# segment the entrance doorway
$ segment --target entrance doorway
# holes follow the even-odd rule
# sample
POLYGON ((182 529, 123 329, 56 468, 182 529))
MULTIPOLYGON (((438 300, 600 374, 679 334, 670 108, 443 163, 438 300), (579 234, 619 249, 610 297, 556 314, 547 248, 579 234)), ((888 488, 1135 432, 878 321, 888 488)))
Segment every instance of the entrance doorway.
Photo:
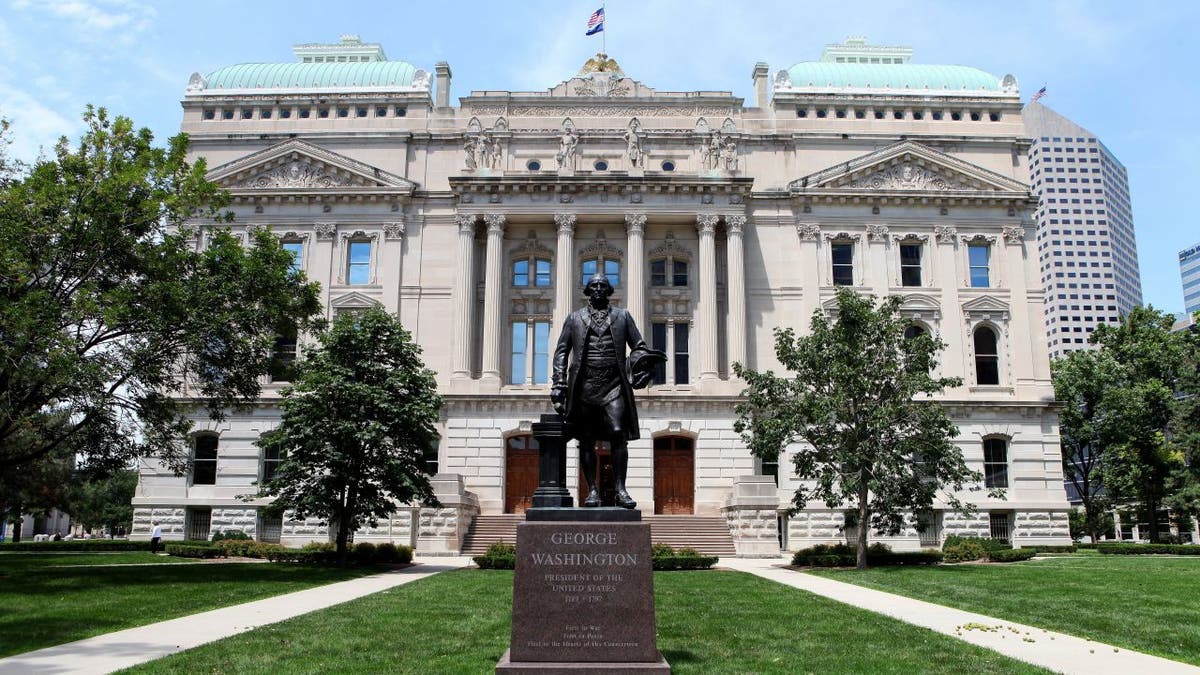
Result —
POLYGON ((655 514, 676 515, 694 513, 694 441, 688 436, 661 436, 654 439, 654 480, 655 514))
MULTIPOLYGON (((614 471, 610 444, 605 441, 597 441, 595 447, 597 458, 598 487, 602 506, 615 506, 615 486, 614 471)), ((588 494, 588 487, 582 465, 580 461, 579 486, 579 502, 580 506, 588 494)))
POLYGON ((537 441, 529 434, 509 436, 506 445, 505 470, 505 513, 522 513, 532 506, 532 497, 538 486, 539 457, 537 441))

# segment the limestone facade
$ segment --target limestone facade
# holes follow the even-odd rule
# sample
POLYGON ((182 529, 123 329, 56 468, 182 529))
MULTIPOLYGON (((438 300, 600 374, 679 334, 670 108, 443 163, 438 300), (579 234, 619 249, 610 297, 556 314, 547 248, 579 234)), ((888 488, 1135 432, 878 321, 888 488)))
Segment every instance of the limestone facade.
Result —
MULTIPOLYGON (((962 431, 957 441, 971 466, 983 472, 988 440, 990 472, 1008 482, 1007 501, 971 497, 981 508, 974 520, 941 514, 941 533, 981 532, 1002 520, 1016 543, 1066 542, 1066 509, 1034 236, 1034 212, 1020 99, 1011 76, 976 89, 805 83, 798 65, 771 78, 764 63, 751 71, 757 100, 748 102, 725 91, 664 92, 625 75, 609 58, 546 91, 473 91, 451 106, 449 65, 435 65, 436 89, 421 69, 381 86, 359 77, 347 62, 343 81, 290 81, 242 71, 193 76, 183 101, 182 126, 214 180, 231 190, 236 231, 268 227, 290 246, 308 277, 319 282, 329 316, 378 304, 397 314, 419 342, 445 398, 436 468, 445 513, 406 509, 356 538, 414 543, 430 551, 453 551, 473 516, 521 509, 518 458, 531 421, 549 410, 548 360, 565 314, 583 304, 582 283, 593 272, 607 273, 617 286, 614 301, 632 311, 648 342, 670 353, 664 373, 639 396, 642 440, 630 443, 629 490, 646 510, 725 517, 748 555, 769 549, 844 539, 842 514, 817 503, 790 519, 784 514, 795 486, 786 457, 780 459, 778 484, 765 490, 761 476, 775 472, 751 457, 732 424, 740 390, 731 363, 776 370, 772 330, 779 325, 805 329, 813 312, 829 307, 840 284, 877 295, 902 294, 906 316, 948 342, 940 370, 965 382, 942 397, 962 431)), ((268 382, 258 409, 215 423, 197 416, 197 438, 216 435, 215 470, 177 477, 152 460, 143 460, 137 496, 135 532, 159 518, 168 537, 181 537, 203 520, 291 543, 328 537, 317 523, 264 522, 259 502, 239 500, 270 466, 253 441, 277 422, 280 383, 268 382)), ((209 237, 206 222, 190 230, 198 247, 209 237)), ((900 548, 921 544, 914 532, 893 542, 900 548)), ((577 476, 577 459, 570 453, 568 475, 577 476)))

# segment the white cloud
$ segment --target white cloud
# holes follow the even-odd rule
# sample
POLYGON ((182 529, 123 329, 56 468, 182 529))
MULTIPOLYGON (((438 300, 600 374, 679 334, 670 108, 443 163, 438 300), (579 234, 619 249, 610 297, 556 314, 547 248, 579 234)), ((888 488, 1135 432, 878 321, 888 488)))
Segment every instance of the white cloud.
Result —
POLYGON ((127 45, 132 43, 135 36, 151 28, 157 15, 155 7, 132 0, 44 0, 40 2, 31 2, 27 0, 17 0, 10 5, 15 9, 49 16, 64 23, 62 27, 72 39, 84 42, 127 45))
POLYGON ((69 138, 79 135, 83 128, 82 121, 65 117, 54 107, 47 105, 30 93, 0 82, 0 116, 7 118, 12 124, 11 132, 12 142, 9 151, 13 158, 29 162, 41 155, 49 155, 60 137, 65 135, 69 138))

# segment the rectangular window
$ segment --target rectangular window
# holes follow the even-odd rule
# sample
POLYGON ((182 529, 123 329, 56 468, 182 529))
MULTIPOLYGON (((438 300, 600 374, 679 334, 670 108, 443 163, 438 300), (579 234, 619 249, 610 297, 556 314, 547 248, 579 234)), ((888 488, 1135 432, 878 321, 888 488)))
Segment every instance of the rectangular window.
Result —
POLYGON ((990 253, 989 246, 985 244, 970 244, 968 247, 970 286, 986 288, 990 286, 989 265, 989 259, 990 253))
POLYGON ((188 508, 186 512, 186 523, 187 539, 195 541, 204 541, 208 540, 210 534, 211 518, 211 508, 188 508))
POLYGON ((675 323, 674 328, 674 366, 675 384, 688 384, 689 380, 688 375, 689 371, 688 352, 688 347, 689 325, 686 323, 675 323))
POLYGON ((511 367, 510 384, 518 385, 525 384, 527 345, 527 323, 522 321, 512 323, 512 344, 511 367))
POLYGON ((938 547, 941 542, 942 516, 941 511, 918 515, 919 535, 919 545, 924 548, 927 547, 938 547))
MULTIPOLYGON (((651 323, 651 347, 665 353, 667 349, 667 324, 660 322, 651 323)), ((651 383, 660 385, 666 383, 666 363, 660 363, 656 365, 655 370, 652 376, 651 383)))
POLYGON ((653 260, 650 265, 651 273, 651 286, 658 287, 666 286, 666 266, 667 262, 665 259, 653 260))
POLYGON ((286 241, 281 244, 283 249, 291 254, 292 258, 290 269, 293 272, 297 272, 302 269, 303 243, 298 241, 286 241))
POLYGON ((854 284, 853 263, 853 243, 836 243, 831 246, 833 280, 833 284, 850 286, 854 284))
POLYGON ((547 287, 551 286, 551 264, 549 260, 545 259, 537 259, 535 262, 535 285, 538 287, 547 287))
POLYGON ((260 508, 259 513, 257 532, 258 536, 258 541, 265 543, 272 543, 276 544, 280 543, 282 528, 282 515, 270 515, 260 508))
POLYGON ((1011 527, 1010 514, 1006 512, 993 512, 989 514, 990 534, 991 538, 1007 541, 1011 541, 1011 527))
POLYGON ((524 259, 513 261, 512 285, 515 287, 525 287, 529 285, 529 261, 524 259))
POLYGON ((352 241, 349 245, 349 256, 347 282, 352 285, 368 284, 370 280, 371 241, 352 241))
POLYGON ((539 385, 548 383, 548 369, 549 355, 548 348, 550 328, 550 322, 534 322, 533 382, 533 384, 539 385))
POLYGON ((673 261, 673 286, 688 286, 688 266, 686 261, 675 260, 677 261, 673 261))
POLYGON ((1008 488, 1008 483, 1007 471, 1008 467, 1006 442, 1000 439, 985 439, 984 444, 984 461, 985 487, 992 488, 1008 488))
POLYGON ((902 286, 921 286, 921 246, 918 244, 900 244, 901 278, 902 286))
POLYGON ((192 474, 192 485, 215 485, 216 470, 218 451, 218 437, 214 435, 202 435, 195 438, 192 474))
POLYGON ((297 331, 295 326, 288 326, 277 335, 274 343, 269 375, 272 381, 281 382, 289 382, 294 379, 297 354, 297 331))
POLYGON ((779 484, 779 463, 777 456, 774 460, 760 459, 760 468, 759 475, 770 476, 773 478, 775 484, 777 488, 779 484))
POLYGON ((264 482, 270 480, 276 476, 280 464, 282 460, 282 455, 278 449, 264 450, 261 480, 264 482))
POLYGON ((620 265, 618 261, 610 260, 606 260, 604 263, 604 273, 611 285, 615 288, 620 285, 620 265))
POLYGON ((582 286, 586 286, 591 277, 595 276, 597 273, 599 261, 594 259, 583 261, 581 267, 581 278, 580 282, 582 286))

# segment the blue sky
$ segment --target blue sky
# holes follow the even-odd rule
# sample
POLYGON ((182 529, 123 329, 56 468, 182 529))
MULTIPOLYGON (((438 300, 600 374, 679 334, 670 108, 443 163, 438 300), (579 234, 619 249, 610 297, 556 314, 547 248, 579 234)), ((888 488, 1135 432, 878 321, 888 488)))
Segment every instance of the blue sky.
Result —
MULTIPOLYGON (((854 2, 685 2, 614 0, 607 3, 607 49, 629 75, 662 90, 728 90, 752 100, 750 74, 755 61, 766 61, 773 71, 819 56, 823 45, 854 35, 866 35, 872 43, 911 45, 915 62, 971 65, 998 75, 1016 74, 1025 98, 1046 84, 1045 104, 1097 134, 1129 169, 1145 302, 1171 312, 1183 310, 1177 251, 1200 241, 1200 219, 1185 205, 1200 176, 1200 88, 1194 44, 1200 21, 1200 2, 1017 1, 986 3, 858 0, 854 2)), ((80 132, 79 114, 89 101, 130 117, 163 139, 178 130, 181 98, 189 75, 240 62, 290 61, 293 43, 333 41, 342 33, 359 33, 365 41, 382 42, 388 55, 429 70, 440 59, 452 64, 454 97, 475 89, 540 90, 566 79, 600 46, 600 37, 583 37, 585 22, 599 1, 437 2, 224 1, 151 3, 143 0, 0 0, 0 114, 15 123, 13 154, 29 160, 63 134, 73 137, 80 132)))

